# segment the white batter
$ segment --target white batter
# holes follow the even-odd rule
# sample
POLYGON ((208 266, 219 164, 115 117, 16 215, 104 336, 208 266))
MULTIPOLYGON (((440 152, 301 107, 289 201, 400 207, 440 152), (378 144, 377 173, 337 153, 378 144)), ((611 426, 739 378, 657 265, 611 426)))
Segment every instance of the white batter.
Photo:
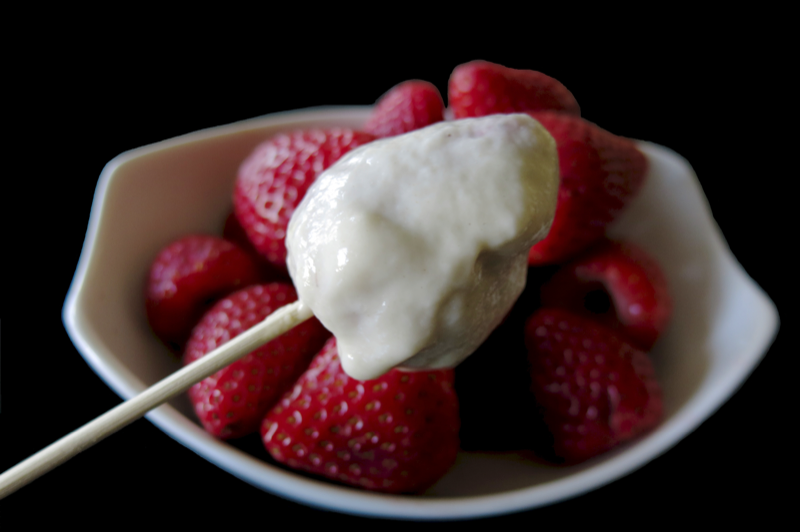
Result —
POLYGON ((556 145, 549 133, 529 115, 515 114, 443 122, 396 137, 375 141, 347 154, 317 179, 293 214, 287 234, 288 268, 301 299, 337 338, 342 367, 352 377, 363 380, 372 379, 399 365, 412 368, 452 367, 474 352, 505 316, 524 288, 529 247, 546 236, 555 212, 559 180, 556 145))

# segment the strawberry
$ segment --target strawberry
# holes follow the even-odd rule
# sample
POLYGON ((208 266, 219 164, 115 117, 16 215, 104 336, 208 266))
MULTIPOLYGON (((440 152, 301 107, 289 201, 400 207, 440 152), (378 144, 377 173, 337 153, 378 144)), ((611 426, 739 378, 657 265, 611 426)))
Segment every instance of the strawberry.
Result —
POLYGON ((218 237, 202 235, 190 235, 173 242, 161 250, 151 265, 145 292, 148 322, 156 335, 176 352, 180 352, 195 323, 216 300, 238 289, 259 281, 259 274, 255 262, 247 253, 234 244, 218 237))
POLYGON ((649 351, 666 326, 672 311, 672 303, 664 274, 655 260, 634 244, 627 242, 604 241, 572 262, 562 267, 542 288, 542 306, 562 308, 589 317, 602 324, 613 329, 641 349, 649 351))
POLYGON ((612 134, 580 118, 553 112, 529 113, 542 124, 555 139, 559 158, 560 182, 555 217, 548 236, 533 246, 529 255, 529 265, 537 265, 559 263, 571 258, 604 236, 606 226, 614 220, 643 184, 648 167, 647 160, 632 141, 612 134))
POLYGON ((540 309, 525 324, 525 338, 531 370, 531 389, 544 419, 554 439, 553 452, 567 463, 577 463, 597 455, 654 427, 661 420, 662 404, 660 387, 655 378, 653 367, 647 355, 624 341, 611 330, 590 320, 559 309, 540 309))
POLYGON ((324 130, 308 130, 278 135, 258 146, 240 166, 235 186, 233 198, 235 214, 253 245, 270 263, 285 271, 286 250, 284 242, 289 219, 309 187, 321 172, 329 167, 345 153, 375 139, 372 134, 341 128, 324 130))
POLYGON ((580 108, 572 93, 560 82, 540 72, 529 70, 516 70, 485 61, 473 61, 456 67, 450 77, 448 91, 448 102, 454 118, 478 117, 492 114, 550 110, 580 116, 580 108))
POLYGON ((530 374, 526 348, 522 332, 529 316, 541 306, 539 300, 541 285, 555 273, 556 267, 528 268, 526 286, 510 313, 477 350, 455 368, 455 386, 459 401, 461 425, 460 433, 461 449, 467 451, 505 451, 534 450, 539 457, 552 456, 552 450, 547 448, 548 432, 539 419, 531 419, 531 412, 535 412, 536 405, 530 390, 530 374), (492 427, 500 427, 495 430, 487 430, 487 419, 492 419, 492 427))
POLYGON ((420 492, 436 482, 454 463, 458 449, 458 400, 453 390, 453 369, 410 372, 394 369, 375 380, 359 381, 348 376, 341 368, 335 338, 331 338, 312 363, 308 370, 262 421, 261 434, 265 447, 275 460, 292 468, 303 470, 348 484, 373 490, 394 493, 420 492))
POLYGON ((223 228, 223 238, 238 245, 243 250, 251 256, 259 269, 261 282, 284 281, 291 282, 287 272, 282 271, 271 264, 257 251, 250 240, 236 217, 234 212, 231 210, 225 221, 223 228))
POLYGON ((248 238, 244 230, 236 217, 234 212, 232 210, 225 220, 222 235, 224 239, 235 243, 242 249, 252 255, 260 256, 248 238))
MULTIPOLYGON (((296 380, 330 335, 316 318, 312 318, 189 388, 189 395, 198 417, 206 430, 214 436, 225 439, 240 437, 257 431, 261 420, 268 410, 296 380)), ((283 282, 251 286, 222 299, 207 312, 193 330, 184 354, 184 364, 188 365, 264 319, 277 309, 298 299, 292 285, 283 282)))
POLYGON ((394 87, 379 99, 364 127, 365 131, 381 138, 393 136, 412 131, 443 120, 444 116, 444 104, 441 96, 437 88, 429 82, 416 80, 412 80, 400 84, 394 87))

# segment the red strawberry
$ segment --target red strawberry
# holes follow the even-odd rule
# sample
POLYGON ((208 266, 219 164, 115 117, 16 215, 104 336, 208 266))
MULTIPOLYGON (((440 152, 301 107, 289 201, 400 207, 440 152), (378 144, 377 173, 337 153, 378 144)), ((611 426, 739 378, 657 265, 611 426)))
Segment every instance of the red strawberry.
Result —
POLYGON ((634 244, 605 241, 576 260, 562 267, 542 288, 542 306, 562 308, 591 318, 614 330, 641 349, 649 351, 666 326, 672 311, 672 303, 665 277, 656 261, 634 244))
POLYGON ((259 268, 261 282, 281 281, 292 282, 286 272, 279 269, 268 262, 255 248, 236 217, 234 212, 231 212, 226 219, 223 228, 223 238, 238 245, 239 247, 250 255, 259 268))
POLYGON ((654 427, 660 420, 662 413, 661 392, 650 360, 645 353, 625 342, 611 330, 590 320, 559 309, 540 309, 526 322, 525 335, 531 369, 531 388, 544 419, 554 439, 554 453, 569 463, 577 463, 597 455, 654 427))
POLYGON ((448 92, 448 102, 455 118, 478 117, 492 114, 550 110, 580 116, 580 108, 572 93, 560 82, 540 72, 529 70, 517 70, 484 61, 473 61, 456 67, 450 77, 448 92))
POLYGON ((236 244, 244 250, 259 257, 258 252, 257 252, 248 238, 244 230, 236 217, 234 212, 231 211, 224 222, 223 231, 223 238, 236 244))
MULTIPOLYGON (((261 420, 268 410, 305 370, 313 357, 330 335, 316 319, 312 318, 246 355, 246 356, 191 387, 189 393, 197 415, 206 430, 214 436, 225 439, 240 437, 257 431, 261 420)), ((206 313, 194 329, 186 347, 183 363, 188 365, 261 321, 278 308, 297 300, 296 292, 290 284, 272 283, 263 285, 255 285, 235 293, 220 301, 206 313)))
POLYGON ((146 308, 149 324, 157 336, 179 353, 195 323, 216 300, 236 290, 259 281, 259 274, 255 262, 248 254, 234 244, 218 237, 201 235, 191 235, 173 242, 161 250, 151 266, 146 289, 146 308))
POLYGON ((340 128, 325 130, 310 130, 278 135, 258 146, 239 168, 233 196, 235 214, 253 245, 270 262, 285 271, 286 250, 284 242, 289 219, 309 187, 320 174, 348 151, 375 139, 371 134, 340 128))
POLYGON ((264 445, 273 458, 286 465, 345 483, 373 490, 394 493, 420 492, 437 481, 454 463, 458 449, 458 402, 453 386, 453 369, 410 372, 394 369, 375 380, 359 381, 348 376, 341 368, 334 337, 327 343, 306 372, 265 418, 261 428, 264 445))
POLYGON ((364 130, 380 138, 393 136, 412 131, 443 120, 444 104, 441 96, 437 88, 429 82, 416 80, 412 80, 397 85, 380 98, 365 125, 364 130))
POLYGON ((537 265, 559 263, 569 259, 603 237, 607 225, 614 220, 643 184, 648 167, 647 160, 632 141, 612 134, 580 118, 551 112, 529 113, 542 124, 555 139, 559 158, 560 182, 557 207, 553 224, 547 237, 532 247, 529 257, 529 265, 537 265))

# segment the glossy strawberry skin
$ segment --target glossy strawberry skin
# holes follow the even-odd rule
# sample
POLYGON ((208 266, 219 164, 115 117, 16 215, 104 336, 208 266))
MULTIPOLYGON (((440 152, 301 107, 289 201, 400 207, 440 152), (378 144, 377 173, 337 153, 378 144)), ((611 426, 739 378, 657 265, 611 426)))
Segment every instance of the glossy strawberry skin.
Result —
POLYGON ((529 256, 529 264, 534 266, 560 263, 572 258, 604 237, 606 228, 622 211, 643 185, 648 168, 648 161, 632 141, 612 134, 580 118, 552 112, 529 113, 541 123, 555 139, 559 158, 560 181, 556 211, 553 223, 547 236, 532 247, 529 256))
POLYGON ((417 80, 411 80, 397 85, 380 98, 365 125, 363 130, 381 138, 390 137, 418 129, 444 120, 444 105, 441 95, 436 87, 428 82, 417 80))
POLYGON ((208 308, 220 298, 259 280, 259 272, 254 260, 238 246, 221 238, 207 235, 190 235, 171 243, 161 250, 151 266, 145 291, 146 309, 149 324, 156 335, 176 352, 180 352, 194 325, 208 308))
POLYGON ((531 388, 544 420, 554 439, 554 452, 568 464, 578 463, 596 456, 653 428, 661 419, 663 407, 660 386, 656 380, 652 363, 645 353, 625 342, 611 330, 589 320, 560 309, 540 309, 526 322, 525 337, 531 369, 531 388))
POLYGON ((458 449, 459 418, 457 397, 453 388, 453 369, 407 372, 395 369, 374 380, 359 381, 350 377, 341 369, 335 339, 330 339, 308 370, 265 418, 261 428, 261 434, 265 447, 275 460, 292 468, 302 470, 346 484, 389 493, 413 493, 422 491, 438 480, 454 463, 458 449))
POLYGON ((560 268, 542 288, 541 296, 542 306, 562 308, 592 319, 612 329, 642 350, 649 352, 667 325, 672 313, 672 302, 666 279, 657 262, 639 247, 629 242, 602 241, 580 257, 560 268), (593 309, 591 299, 601 295, 601 306, 593 309))
MULTIPOLYGON (((209 433, 221 439, 237 438, 257 431, 261 420, 268 410, 305 370, 315 354, 331 335, 316 319, 312 318, 189 388, 189 395, 199 419, 209 433)), ((194 329, 185 349, 183 361, 187 365, 227 342, 261 321, 278 308, 297 300, 296 292, 291 285, 282 282, 251 286, 222 299, 208 311, 194 329)))
POLYGON ((310 186, 322 172, 350 150, 372 141, 375 137, 371 134, 344 128, 306 130, 278 135, 258 146, 239 168, 233 196, 234 209, 237 219, 258 252, 279 269, 285 271, 286 250, 284 241, 290 217, 310 186))
POLYGON ((580 117, 580 108, 572 93, 557 80, 537 71, 512 69, 501 65, 484 61, 473 61, 456 67, 450 77, 448 89, 448 105, 455 118, 478 117, 493 114, 551 110, 580 117))

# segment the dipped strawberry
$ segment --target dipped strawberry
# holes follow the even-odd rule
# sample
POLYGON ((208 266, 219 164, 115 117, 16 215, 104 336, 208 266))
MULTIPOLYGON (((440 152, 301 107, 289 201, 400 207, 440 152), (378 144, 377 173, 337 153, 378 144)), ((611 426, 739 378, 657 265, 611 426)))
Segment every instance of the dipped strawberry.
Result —
POLYGON ((531 388, 543 418, 554 439, 553 448, 555 454, 567 463, 576 463, 589 459, 647 431, 657 424, 662 414, 662 400, 660 387, 656 380, 652 364, 647 355, 626 342, 612 330, 590 320, 559 309, 540 309, 528 320, 525 327, 525 339, 531 370, 531 388))
POLYGON ((455 118, 477 117, 492 114, 551 110, 573 115, 580 116, 580 108, 572 93, 557 80, 537 71, 512 69, 498 64, 478 60, 463 64, 455 68, 450 77, 448 89, 448 105, 455 118))
POLYGON ((559 263, 572 258, 589 246, 603 238, 607 225, 614 220, 642 186, 648 169, 647 160, 631 140, 614 135, 578 117, 551 112, 529 113, 542 124, 555 139, 559 158, 560 181, 557 206, 554 220, 547 237, 533 246, 529 255, 529 265, 538 265, 559 263))
POLYGON ((238 246, 221 238, 207 235, 190 235, 171 243, 160 251, 151 266, 145 291, 148 322, 157 336, 175 351, 181 350, 194 325, 216 300, 240 288, 258 282, 259 272, 254 260, 238 246))
POLYGON ((394 493, 410 493, 422 491, 438 480, 454 463, 458 449, 458 402, 453 386, 453 370, 433 370, 410 372, 394 369, 374 380, 359 381, 350 377, 341 369, 335 338, 331 338, 295 385, 266 416, 261 428, 262 439, 267 450, 275 460, 288 466, 366 489, 394 493))
POLYGON ((604 241, 575 260, 565 265, 542 287, 541 298, 542 306, 562 308, 593 319, 614 330, 641 349, 649 351, 667 324, 672 312, 672 302, 668 289, 666 279, 657 262, 640 248, 629 242, 604 241))
POLYGON ((279 135, 259 145, 239 168, 233 196, 235 215, 256 249, 272 264, 285 271, 286 250, 284 241, 290 217, 314 180, 345 153, 375 139, 373 135, 344 128, 335 128, 326 130, 308 130, 279 135))
POLYGON ((381 138, 397 135, 421 128, 440 121, 444 120, 444 104, 441 96, 437 88, 429 82, 417 80, 410 80, 402 83, 394 87, 379 99, 364 127, 365 131, 381 138))
MULTIPOLYGON (((268 410, 305 370, 312 359, 331 334, 313 317, 189 388, 189 395, 199 419, 208 432, 221 439, 237 438, 257 431, 261 420, 268 410)), ((248 287, 221 300, 208 311, 193 330, 184 354, 184 364, 189 364, 255 325, 280 307, 297 300, 296 292, 291 285, 282 282, 248 287)))

